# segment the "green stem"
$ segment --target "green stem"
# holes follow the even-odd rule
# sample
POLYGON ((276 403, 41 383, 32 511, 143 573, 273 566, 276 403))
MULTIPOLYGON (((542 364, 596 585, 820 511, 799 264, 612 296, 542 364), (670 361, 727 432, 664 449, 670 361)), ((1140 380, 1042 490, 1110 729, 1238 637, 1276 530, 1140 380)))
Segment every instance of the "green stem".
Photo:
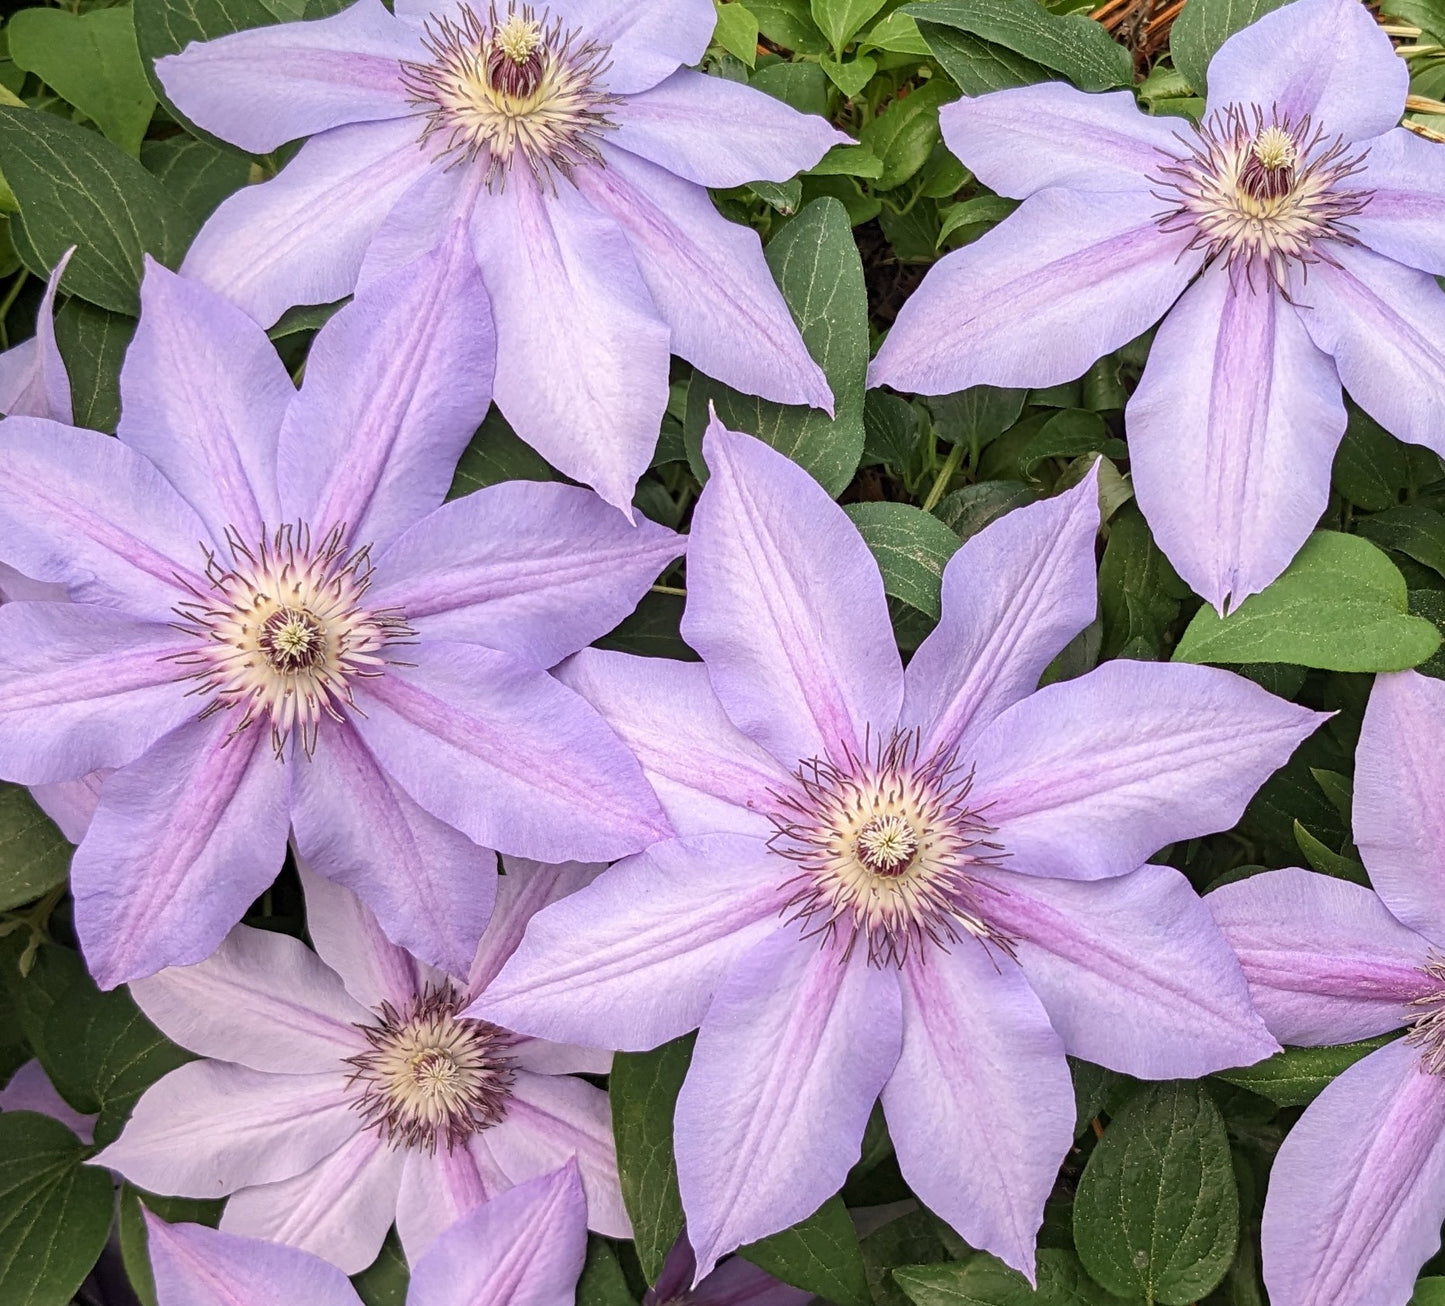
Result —
POLYGON ((963 444, 954 444, 938 474, 929 493, 922 506, 922 511, 931 512, 943 496, 949 482, 959 466, 963 452, 963 444))
POLYGON ((17 275, 11 287, 0 306, 0 347, 9 348, 9 343, 8 331, 5 325, 5 321, 19 294, 28 279, 29 272, 22 268, 17 275))

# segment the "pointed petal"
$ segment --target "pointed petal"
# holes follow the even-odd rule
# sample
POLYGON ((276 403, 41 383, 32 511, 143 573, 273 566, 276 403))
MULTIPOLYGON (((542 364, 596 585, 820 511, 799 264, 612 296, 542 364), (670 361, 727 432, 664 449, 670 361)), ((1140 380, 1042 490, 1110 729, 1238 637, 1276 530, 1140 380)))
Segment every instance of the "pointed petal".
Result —
POLYGON ((723 218, 703 188, 627 152, 604 147, 607 167, 578 171, 577 188, 624 231, 646 288, 670 332, 670 349, 709 375, 739 390, 778 402, 833 410, 833 396, 826 377, 811 356, 766 262, 757 232, 723 218))
POLYGON ((408 529, 377 561, 378 584, 372 601, 377 607, 397 606, 406 611, 408 622, 425 637, 479 643, 547 668, 608 632, 632 611, 666 564, 682 553, 685 538, 644 518, 634 526, 594 494, 579 487, 556 483, 505 481, 447 503, 408 529))
POLYGON ((945 143, 986 186, 1002 195, 1021 200, 1042 189, 1055 187, 1078 191, 1148 191, 1153 183, 1149 179, 1168 158, 1184 152, 1179 133, 1189 129, 1177 119, 1152 117, 1142 112, 1133 93, 1124 90, 1098 94, 1083 93, 1063 82, 1047 81, 954 101, 940 108, 939 117, 945 143))
POLYGON ((422 807, 486 847, 546 861, 616 858, 669 835, 661 810, 637 763, 596 713, 580 698, 541 671, 507 654, 475 645, 428 640, 407 651, 409 665, 390 667, 385 675, 369 682, 356 698, 366 717, 356 720, 357 730, 383 767, 422 807))
POLYGON ((305 383, 285 417, 278 454, 281 494, 288 513, 307 519, 317 539, 344 525, 349 539, 360 544, 387 542, 443 502, 459 457, 490 405, 494 339, 480 278, 459 224, 443 246, 362 291, 321 329, 307 357, 305 383))
POLYGON ((357 1306, 359 1299, 348 1278, 333 1266, 305 1252, 258 1239, 244 1238, 199 1224, 170 1224, 141 1207, 147 1234, 145 1249, 154 1278, 156 1300, 166 1306, 268 1306, 280 1300, 297 1300, 312 1306, 357 1306))
POLYGON ((559 1170, 507 1191, 471 1212, 435 1243, 414 1269, 408 1300, 411 1306, 572 1306, 586 1254, 585 1204, 577 1168, 570 1163, 559 1170))
POLYGON ((88 1145, 93 1142, 93 1129, 96 1116, 77 1112, 61 1097, 38 1060, 32 1059, 23 1063, 11 1076, 4 1088, 0 1090, 0 1111, 29 1111, 48 1115, 62 1123, 88 1145))
POLYGON ((865 753, 870 729, 885 734, 895 725, 902 697, 902 675, 877 563, 848 517, 801 467, 752 437, 728 431, 714 417, 703 442, 711 475, 695 509, 689 545, 688 600, 682 623, 683 637, 704 657, 715 694, 734 723, 790 769, 800 759, 822 757, 838 761, 865 753))
POLYGON ((1348 140, 1361 140, 1381 134, 1400 122, 1410 75, 1371 13, 1355 0, 1298 0, 1287 9, 1275 10, 1230 37, 1213 56, 1208 69, 1208 106, 1212 111, 1230 105, 1259 106, 1296 121, 1306 114, 1329 136, 1342 135, 1348 140))
POLYGON ((378 762, 351 724, 327 724, 311 757, 298 757, 291 770, 291 815, 297 852, 313 871, 351 889, 375 913, 387 937, 416 956, 455 975, 465 975, 492 907, 496 883, 495 855, 422 809, 378 762))
POLYGON ((337 1071, 300 1075, 269 1074, 225 1062, 200 1060, 181 1066, 145 1091, 119 1138, 93 1158, 94 1163, 117 1171, 146 1191, 198 1198, 217 1198, 248 1186, 289 1178, 314 1166, 358 1131, 361 1122, 346 1092, 346 1075, 337 1071))
POLYGON ((74 780, 30 786, 32 796, 71 843, 78 844, 84 836, 97 805, 100 785, 112 772, 108 769, 100 769, 74 780))
POLYGON ((1326 717, 1272 696, 1244 678, 1217 668, 1120 660, 1075 679, 1046 687, 1000 715, 974 742, 977 770, 969 805, 997 831, 991 838, 1006 850, 1009 870, 1068 879, 1091 879, 1133 871, 1168 843, 1233 827, 1257 788, 1326 717))
POLYGON ((656 85, 682 65, 700 64, 715 25, 716 15, 707 0, 552 0, 548 7, 552 14, 562 19, 564 28, 579 27, 584 37, 608 48, 609 66, 602 79, 613 93, 631 95, 656 85))
POLYGON ((1408 1005, 1428 986, 1420 971, 1430 951, 1429 941, 1396 921, 1376 895, 1362 886, 1297 868, 1264 872, 1220 887, 1203 899, 1243 966, 1255 1006, 1276 1038, 1291 1045, 1314 1046, 1352 1042, 1398 1029, 1406 1021, 1408 1005))
POLYGON ((1062 1044, 1018 966, 968 941, 948 952, 934 950, 925 964, 901 970, 904 1033, 901 1057, 881 1099, 904 1178, 919 1198, 973 1246, 989 1251, 1025 1275, 1033 1276, 1035 1239, 1045 1202, 1073 1138, 1075 1099, 1062 1044))
POLYGON ((990 871, 983 894, 988 921, 1013 941, 1018 962, 1070 1054, 1142 1079, 1195 1078, 1224 1068, 1251 1064, 1280 1050, 1251 1006, 1248 987, 1235 957, 1186 877, 1172 867, 1146 866, 1132 873, 1100 881, 1078 882, 990 871))
POLYGON ((507 1028, 558 1041, 623 1050, 646 1050, 697 1027, 725 976, 745 953, 778 928, 784 873, 761 839, 715 835, 670 841, 615 866, 591 884, 535 916, 512 959, 467 1014, 493 1020, 507 1028))
POLYGON ((414 27, 393 17, 379 0, 357 0, 341 11, 325 18, 260 27, 202 42, 192 42, 180 53, 156 60, 156 74, 172 102, 199 127, 254 154, 268 153, 284 143, 348 123, 413 116, 416 111, 402 82, 401 60, 426 60, 427 53, 414 27))
POLYGON ((272 324, 294 304, 329 303, 352 292, 370 238, 404 192, 434 162, 418 144, 416 123, 405 119, 340 126, 309 140, 278 176, 259 185, 245 187, 222 202, 190 246, 180 271, 232 300, 265 327, 272 324))
POLYGON ((276 495, 276 446, 282 418, 296 390, 266 333, 249 317, 220 296, 147 258, 139 324, 122 366, 119 438, 151 461, 202 517, 214 541, 223 541, 230 527, 250 546, 284 519, 276 495))
POLYGON ((1271 285, 1255 289, 1220 262, 1208 268, 1164 320, 1155 336, 1144 375, 1126 409, 1131 461, 1139 503, 1162 550, 1191 587, 1222 611, 1264 588, 1283 571, 1318 522, 1329 500, 1331 466, 1347 420, 1332 359, 1313 344, 1296 311, 1271 285))
POLYGON ((1438 275, 1445 274, 1445 150, 1405 129, 1396 127, 1372 142, 1356 185, 1370 193, 1369 204, 1349 221, 1367 247, 1401 263, 1438 275))
POLYGON ((697 1280, 706 1277, 722 1254, 804 1220, 839 1189, 856 1160, 869 1114, 900 1053, 901 1020, 896 971, 871 966, 861 948, 848 960, 788 926, 759 943, 735 967, 708 1009, 677 1104, 674 1145, 688 1237, 697 1255, 697 1280))
POLYGON ((90 829, 72 859, 71 884, 75 899, 75 924, 91 974, 104 989, 150 974, 163 967, 197 962, 212 953, 249 905, 272 881, 284 862, 288 818, 284 766, 273 754, 265 730, 255 726, 229 739, 223 722, 193 721, 169 733, 139 759, 107 780, 90 829))
POLYGON ((781 1282, 740 1256, 734 1256, 721 1263, 691 1295, 691 1300, 702 1306, 806 1306, 817 1299, 806 1291, 781 1282))
POLYGON ((965 542, 943 570, 941 620, 916 651, 905 673, 904 723, 922 726, 924 756, 940 748, 962 746, 1001 712, 1035 690, 1043 670, 1073 637, 1092 621, 1097 608, 1094 545, 1099 526, 1097 473, 1091 471, 1080 484, 1057 497, 1011 511, 965 542))
POLYGON ((188 966, 172 967, 132 983, 130 992, 146 1015, 170 1040, 204 1057, 235 1062, 259 1071, 297 1074, 342 1071, 341 1063, 367 1047, 355 1025, 369 1021, 369 1013, 346 993, 338 976, 299 940, 267 930, 237 926, 207 960, 188 966))
POLYGON ((1430 938, 1438 946, 1445 944, 1445 796, 1440 790, 1445 773, 1445 684, 1410 671, 1375 677, 1357 748, 1353 817, 1356 840, 1373 885, 1387 907, 1400 921, 1430 938))
POLYGON ((545 195, 530 175, 514 170, 505 189, 479 195, 472 227, 474 251, 492 300, 497 329, 496 401, 518 435, 563 473, 592 487, 614 506, 628 511, 636 482, 651 460, 667 399, 668 331, 653 304, 622 229, 596 210, 572 184, 545 195))
POLYGON ((358 1132, 318 1163, 291 1178, 244 1189, 229 1199, 220 1224, 223 1230, 303 1249, 327 1260, 347 1274, 356 1274, 374 1261, 393 1222, 406 1152, 385 1143, 374 1130, 358 1132))
POLYGON ((54 329, 54 301, 60 280, 74 251, 73 247, 62 255, 51 272, 37 312, 35 336, 0 354, 0 414, 43 418, 68 425, 74 423, 69 376, 57 344, 54 329))
POLYGON ((1160 202, 1146 192, 1092 193, 1052 189, 1038 192, 994 230, 936 263, 904 306, 870 368, 869 383, 931 394, 951 393, 974 385, 1045 386, 1076 378, 1101 355, 1133 339, 1158 319, 1181 293, 1203 261, 1201 252, 1186 252, 1188 233, 1164 233, 1157 228, 1160 202))
POLYGON ((470 1210, 513 1187, 510 1181, 491 1158, 484 1133, 474 1135, 465 1146, 428 1152, 423 1149, 409 1149, 405 1155, 396 1213, 397 1232, 409 1264, 414 1268, 440 1235, 470 1210))
POLYGON ((458 222, 468 223, 485 172, 476 168, 448 167, 443 159, 438 165, 422 172, 409 183, 376 229, 366 247, 355 287, 360 291, 444 244, 458 222))
POLYGON ((734 726, 718 701, 704 665, 586 648, 557 669, 557 677, 595 707, 640 762, 674 828, 684 835, 726 831, 766 838, 774 831, 765 814, 777 809, 776 793, 791 785, 793 778, 773 757, 734 726))
POLYGON ((1445 1079, 1420 1071, 1418 1051, 1400 1040, 1378 1050, 1346 1070, 1319 1095, 1287 1136, 1273 1164, 1263 1219, 1263 1273, 1272 1301, 1310 1306, 1379 1306, 1409 1300, 1420 1266, 1439 1249, 1441 1222, 1445 1215, 1445 1079))

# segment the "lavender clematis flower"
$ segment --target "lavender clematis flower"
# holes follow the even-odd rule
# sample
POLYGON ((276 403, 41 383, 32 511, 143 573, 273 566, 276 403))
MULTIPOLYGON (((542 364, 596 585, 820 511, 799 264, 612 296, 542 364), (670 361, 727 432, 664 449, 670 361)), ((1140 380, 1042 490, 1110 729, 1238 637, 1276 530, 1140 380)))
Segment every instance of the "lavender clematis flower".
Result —
POLYGON ((363 895, 393 938, 431 962, 464 972, 489 910, 497 849, 553 860, 614 857, 646 846, 668 829, 636 762, 591 708, 544 670, 614 626, 680 548, 680 537, 649 522, 633 527, 586 490, 561 485, 509 482, 442 504, 458 456, 487 406, 492 334, 474 306, 483 292, 457 231, 447 245, 385 279, 338 313, 316 337, 298 393, 259 326, 214 293, 152 264, 144 280, 141 322, 123 368, 119 439, 32 418, 9 418, 0 429, 0 555, 35 579, 66 585, 74 602, 0 605, 0 776, 37 786, 115 767, 71 867, 77 929, 93 974, 105 986, 207 956, 282 865, 289 826, 301 856, 363 895))
POLYGON ((716 20, 711 0, 551 0, 535 7, 516 0, 397 0, 394 17, 378 0, 362 0, 333 17, 252 30, 197 45, 156 64, 172 101, 205 130, 257 153, 298 137, 313 138, 275 180, 233 195, 213 214, 188 253, 183 271, 229 296, 266 325, 292 304, 337 299, 439 241, 458 214, 466 220, 497 324, 497 402, 519 435, 558 468, 625 510, 653 451, 667 399, 669 350, 733 387, 774 401, 832 409, 832 391, 809 354, 766 266, 757 233, 722 219, 703 188, 790 178, 847 138, 826 123, 745 86, 678 67, 701 59, 716 20))
POLYGON ((1445 1198, 1445 796, 1445 683, 1409 671, 1376 677, 1357 748, 1353 819, 1356 841, 1376 890, 1297 868, 1266 872, 1215 890, 1205 900, 1240 958, 1259 1012, 1282 1043, 1316 1046, 1351 1042, 1405 1027, 1407 1035, 1373 1052, 1342 1073, 1309 1106, 1282 1145, 1273 1166, 1263 1215, 1263 1274, 1273 1306, 1406 1306, 1420 1266, 1439 1249, 1445 1198))
POLYGON ((588 883, 598 868, 511 863, 500 883, 497 907, 463 983, 427 966, 385 940, 369 910, 350 892, 308 872, 303 874, 314 954, 292 938, 238 925, 216 954, 195 966, 167 970, 132 985, 132 994, 150 1019, 173 1040, 207 1058, 181 1067, 146 1090, 119 1139, 95 1158, 149 1191, 192 1197, 231 1195, 220 1226, 228 1232, 265 1237, 313 1252, 352 1274, 373 1261, 392 1222, 413 1265, 443 1230, 472 1207, 577 1157, 593 1229, 614 1236, 631 1236, 618 1182, 607 1095, 573 1074, 607 1072, 611 1054, 534 1040, 459 1013, 489 985, 537 908, 588 883))
POLYGON ((1164 844, 1233 825, 1254 791, 1321 719, 1217 668, 1116 661, 1075 680, 1034 691, 1042 670, 1095 613, 1096 478, 1054 499, 1009 514, 966 543, 944 572, 942 622, 902 670, 876 564, 847 516, 803 470, 757 441, 712 424, 703 447, 711 472, 691 528, 685 634, 703 665, 585 650, 557 673, 595 704, 639 756, 680 836, 628 860, 536 918, 516 955, 472 1012, 535 1034, 635 1051, 702 1027, 675 1117, 679 1183, 701 1277, 729 1250, 804 1219, 841 1185, 880 1092, 903 1172, 914 1192, 966 1238, 1028 1273, 1044 1202, 1071 1141, 1075 1107, 1065 1052, 1145 1077, 1187 1076, 1263 1058, 1276 1046, 1249 1008, 1243 978, 1204 908, 1178 870, 1141 864, 1164 844))
POLYGON ((92 1143, 96 1115, 77 1112, 60 1095, 38 1060, 33 1059, 22 1064, 0 1092, 0 1111, 27 1111, 48 1115, 66 1126, 86 1144, 92 1143))
MULTIPOLYGON (((585 1203, 574 1161, 559 1169, 522 1184, 477 1207, 440 1236, 413 1268, 406 1299, 407 1306, 572 1306, 586 1254, 585 1203)), ((170 1225, 146 1212, 149 1254, 154 1273, 158 1306, 274 1306, 285 1301, 313 1306, 363 1306, 354 1286, 333 1265, 296 1248, 189 1224, 170 1225)))
POLYGON ((1026 202, 995 231, 939 262, 904 308, 873 364, 871 382, 939 394, 979 383, 1037 387, 1070 379, 1165 315, 1126 415, 1135 489, 1154 535, 1180 574, 1221 612, 1268 585, 1286 567, 1326 509, 1333 455, 1347 423, 1339 386, 1399 438, 1445 452, 1445 298, 1433 277, 1445 270, 1445 150, 1398 127, 1409 75, 1360 0, 1295 0, 1229 38, 1210 63, 1208 110, 1199 125, 1143 115, 1129 93, 1085 94, 1055 82, 1006 90, 945 106, 940 116, 949 146, 990 188, 1026 202))

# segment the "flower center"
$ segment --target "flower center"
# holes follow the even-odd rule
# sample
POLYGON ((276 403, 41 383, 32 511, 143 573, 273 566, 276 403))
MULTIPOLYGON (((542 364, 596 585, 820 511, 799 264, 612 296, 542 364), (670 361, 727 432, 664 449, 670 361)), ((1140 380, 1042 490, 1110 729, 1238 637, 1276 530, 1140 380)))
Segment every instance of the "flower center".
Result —
POLYGON ((293 728, 299 729, 306 752, 313 752, 322 716, 342 721, 342 705, 353 706, 351 678, 383 674, 386 647, 413 634, 397 610, 368 610, 362 602, 372 575, 367 548, 347 552, 339 526, 314 548, 305 524, 280 529, 252 548, 229 530, 230 566, 208 551, 205 571, 212 585, 176 607, 177 628, 196 637, 200 646, 171 658, 185 669, 180 679, 198 682, 191 692, 211 698, 200 717, 224 710, 240 710, 232 737, 262 717, 269 721, 274 749, 280 757, 293 728))
POLYGON ((454 15, 428 19, 424 41, 433 58, 427 63, 403 62, 403 80, 411 99, 428 117, 421 140, 437 137, 456 163, 485 158, 487 184, 502 178, 519 158, 539 180, 551 185, 552 169, 567 177, 577 165, 603 162, 597 146, 603 132, 616 126, 605 117, 605 108, 617 99, 601 90, 597 81, 608 65, 608 48, 581 38, 579 31, 564 31, 560 19, 549 19, 544 8, 538 17, 529 6, 510 6, 501 19, 494 4, 484 16, 465 2, 454 15))
POLYGON ((920 732, 901 731, 840 766, 815 758, 800 764, 795 790, 776 795, 782 807, 769 848, 799 865, 787 885, 792 892, 783 909, 830 945, 836 941, 846 957, 863 938, 871 964, 900 966, 928 943, 944 947, 968 937, 1009 949, 1008 940, 982 919, 977 869, 997 864, 1003 850, 986 839, 993 831, 968 804, 972 773, 961 773, 951 752, 919 761, 920 732))
POLYGON ((461 998, 449 988, 428 988, 403 1012, 385 1002, 377 1011, 379 1023, 360 1026, 370 1046, 346 1062, 354 1068, 349 1082, 357 1089, 353 1104, 389 1144, 435 1151, 440 1142, 449 1150, 505 1118, 515 1071, 508 1052, 513 1036, 488 1022, 458 1017, 461 998))
POLYGON ((1330 243, 1355 244, 1354 230, 1345 220, 1364 209, 1371 192, 1347 187, 1347 180, 1363 168, 1364 152, 1351 155, 1343 138, 1329 138, 1305 116, 1296 121, 1275 116, 1267 123, 1262 110, 1235 106, 1211 115, 1195 126, 1193 139, 1178 137, 1185 150, 1181 157, 1170 156, 1153 178, 1156 196, 1173 206, 1159 218, 1164 231, 1193 230, 1189 248, 1204 248, 1210 261, 1221 256, 1251 279, 1257 266, 1283 291, 1290 265, 1331 260, 1330 243))
POLYGON ((1419 1013, 1412 1017, 1405 1041, 1420 1049, 1422 1068, 1433 1075, 1445 1075, 1445 958, 1432 954, 1420 971, 1434 987, 1429 991, 1409 1004, 1419 1013))

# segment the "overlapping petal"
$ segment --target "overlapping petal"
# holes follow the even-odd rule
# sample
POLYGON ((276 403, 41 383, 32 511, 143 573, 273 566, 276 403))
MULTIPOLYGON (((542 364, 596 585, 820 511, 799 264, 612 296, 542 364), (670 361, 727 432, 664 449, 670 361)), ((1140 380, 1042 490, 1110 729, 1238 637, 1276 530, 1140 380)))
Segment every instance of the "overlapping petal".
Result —
POLYGON ((472 1136, 465 1146, 428 1152, 418 1149, 407 1152, 397 1202, 396 1229, 410 1263, 414 1266, 444 1231, 475 1207, 509 1190, 512 1185, 490 1154, 486 1132, 472 1136))
POLYGON ((58 348, 54 327, 54 302, 59 283, 74 251, 73 247, 63 253, 50 274, 36 315, 36 331, 33 337, 0 353, 0 415, 43 418, 69 425, 74 421, 68 371, 58 348))
POLYGON ((518 947, 533 916, 549 904, 566 897, 589 884, 604 867, 593 864, 569 863, 548 865, 519 858, 507 858, 504 874, 498 881, 495 906, 469 968, 465 973, 467 992, 474 997, 484 991, 518 947))
POLYGON ((1349 222, 1366 245, 1389 258, 1436 275, 1445 274, 1445 156, 1437 142, 1428 141, 1403 128, 1393 129, 1371 142, 1357 185, 1369 191, 1369 201, 1360 213, 1352 216, 1349 222))

